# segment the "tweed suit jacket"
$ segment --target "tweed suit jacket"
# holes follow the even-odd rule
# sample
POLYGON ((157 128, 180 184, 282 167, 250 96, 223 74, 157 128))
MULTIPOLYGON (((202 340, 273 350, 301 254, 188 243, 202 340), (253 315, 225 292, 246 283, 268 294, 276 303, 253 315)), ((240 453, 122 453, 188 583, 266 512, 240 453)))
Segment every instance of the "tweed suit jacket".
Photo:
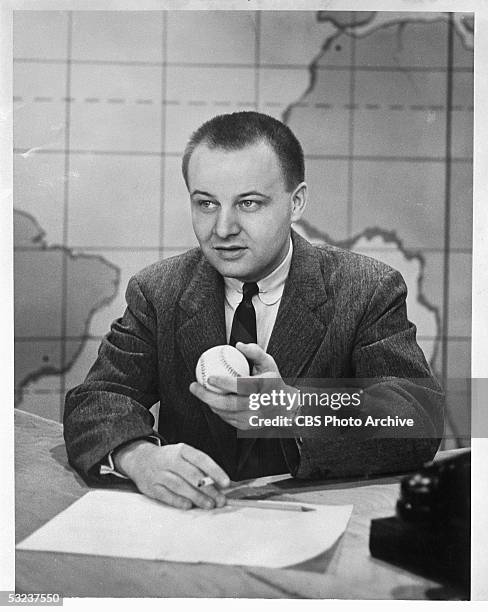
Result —
POLYGON ((243 442, 244 457, 235 458, 236 431, 189 392, 189 384, 195 380, 195 366, 202 352, 213 346, 226 343, 223 279, 197 248, 147 267, 130 280, 126 293, 127 307, 123 316, 115 321, 100 346, 98 357, 83 383, 67 394, 64 415, 64 434, 70 463, 89 481, 99 480, 99 464, 111 450, 126 442, 154 434, 154 420, 148 408, 160 401, 158 434, 163 443, 184 442, 209 454, 234 479, 288 471, 297 478, 318 478, 368 475, 413 470, 435 455, 443 429, 443 395, 415 339, 416 329, 406 316, 406 286, 400 274, 379 261, 331 246, 314 246, 292 231, 294 249, 291 265, 267 351, 275 359, 282 377, 292 386, 299 378, 368 378, 377 380, 366 393, 361 411, 377 416, 396 415, 415 419, 414 437, 383 437, 377 428, 365 437, 347 429, 325 428, 320 436, 304 439, 299 451, 294 439, 243 442))

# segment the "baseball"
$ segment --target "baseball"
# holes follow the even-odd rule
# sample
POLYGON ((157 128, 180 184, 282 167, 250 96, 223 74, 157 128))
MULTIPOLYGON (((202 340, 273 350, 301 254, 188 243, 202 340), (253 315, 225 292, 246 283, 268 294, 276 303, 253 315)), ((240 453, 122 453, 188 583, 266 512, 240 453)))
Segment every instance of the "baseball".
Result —
POLYGON ((197 381, 209 390, 219 393, 224 394, 225 392, 218 388, 213 386, 208 383, 208 378, 214 376, 225 376, 246 377, 250 376, 249 366, 246 358, 242 353, 232 346, 228 345, 219 345, 211 348, 204 352, 199 359, 196 368, 196 375, 197 381))

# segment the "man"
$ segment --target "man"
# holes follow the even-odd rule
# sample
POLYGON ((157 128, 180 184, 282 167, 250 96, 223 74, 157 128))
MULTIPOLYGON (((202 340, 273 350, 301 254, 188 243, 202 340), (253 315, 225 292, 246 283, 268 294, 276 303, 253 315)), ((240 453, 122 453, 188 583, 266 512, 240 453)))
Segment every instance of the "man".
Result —
MULTIPOLYGON (((84 383, 67 394, 64 421, 69 462, 92 482, 119 477, 131 478, 141 492, 179 508, 221 506, 226 502, 221 490, 234 480, 287 471, 299 478, 364 475, 414 469, 434 455, 442 432, 442 395, 415 340, 415 327, 406 319, 406 288, 400 274, 380 262, 333 247, 314 247, 290 229, 301 218, 307 199, 302 147, 287 126, 272 118, 255 112, 242 112, 216 117, 195 131, 183 156, 183 174, 190 196, 193 228, 201 248, 151 265, 130 280, 126 295, 127 309, 101 343, 99 354, 84 383), (261 392, 273 383, 283 389, 292 389, 298 378, 374 378, 365 392, 363 405, 355 414, 395 415, 414 420, 417 436, 403 439, 384 437, 377 430, 364 438, 345 428, 313 437, 241 440, 236 433, 250 428, 247 400, 231 378, 212 380, 224 393, 212 392, 195 382, 195 367, 200 354, 210 347, 228 343, 235 344, 253 366, 249 389, 261 392), (160 401, 158 433, 154 432, 150 406, 160 401), (202 478, 209 477, 216 483, 199 489, 202 478)), ((277 409, 261 408, 260 416, 273 416, 277 409)))

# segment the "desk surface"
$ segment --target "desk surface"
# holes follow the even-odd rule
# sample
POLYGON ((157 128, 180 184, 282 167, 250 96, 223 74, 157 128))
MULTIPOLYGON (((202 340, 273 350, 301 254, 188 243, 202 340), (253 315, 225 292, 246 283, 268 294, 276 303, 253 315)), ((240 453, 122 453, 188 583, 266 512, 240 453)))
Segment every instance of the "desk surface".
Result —
MULTIPOLYGON (((385 599, 437 599, 456 598, 456 594, 436 583, 371 557, 368 546, 370 519, 393 515, 399 488, 399 476, 365 481, 342 481, 301 484, 291 479, 266 486, 266 493, 279 498, 327 504, 355 504, 347 530, 333 549, 321 557, 291 569, 273 569, 205 564, 175 563, 27 551, 16 551, 16 587, 18 592, 59 593, 67 597, 216 597, 385 599)), ((87 492, 89 488, 77 474, 68 466, 61 424, 17 410, 15 416, 16 542, 23 539, 87 492)))

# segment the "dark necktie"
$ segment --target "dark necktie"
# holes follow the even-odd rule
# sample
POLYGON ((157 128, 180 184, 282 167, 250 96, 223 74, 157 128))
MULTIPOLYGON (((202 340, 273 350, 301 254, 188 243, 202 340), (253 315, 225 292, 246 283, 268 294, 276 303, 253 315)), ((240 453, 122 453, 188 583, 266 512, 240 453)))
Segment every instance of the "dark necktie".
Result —
MULTIPOLYGON (((256 319, 256 315, 254 307, 252 303, 252 299, 259 291, 257 283, 244 283, 242 288, 243 294, 243 298, 235 310, 231 331, 229 343, 231 346, 235 346, 237 342, 250 343, 257 343, 256 319)), ((236 453, 236 469, 239 470, 240 461, 244 448, 249 447, 253 440, 238 439, 236 429, 236 445, 235 449, 236 453)), ((252 372, 252 364, 248 359, 250 371, 252 372)))
MULTIPOLYGON (((284 458, 279 439, 255 439, 239 438, 237 429, 236 432, 235 448, 236 472, 235 479, 249 478, 270 467, 270 462, 279 463, 277 474, 280 470, 287 470, 284 466, 284 458)), ((256 322, 256 313, 251 299, 259 292, 258 284, 254 283, 243 283, 243 297, 234 314, 229 344, 235 346, 236 342, 257 343, 256 322)), ((249 363, 251 372, 253 363, 249 363)))
POLYGON ((243 297, 234 314, 230 337, 229 344, 235 346, 237 342, 250 343, 257 343, 256 319, 256 315, 252 300, 253 296, 259 292, 259 288, 256 282, 243 284, 243 297))

